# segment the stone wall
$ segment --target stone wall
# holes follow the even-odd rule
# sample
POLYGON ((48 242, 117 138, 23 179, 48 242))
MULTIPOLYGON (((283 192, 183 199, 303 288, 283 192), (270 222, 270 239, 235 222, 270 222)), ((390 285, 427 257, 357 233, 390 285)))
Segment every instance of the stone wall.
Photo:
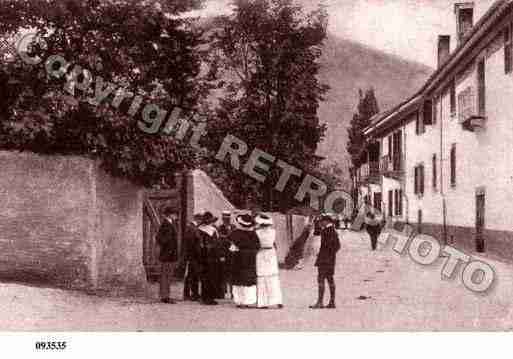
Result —
POLYGON ((95 215, 91 199, 94 195, 94 166, 92 161, 75 157, 51 157, 41 156, 30 153, 19 153, 0 151, 0 164, 3 172, 0 181, 0 267, 0 276, 6 279, 25 281, 33 281, 74 288, 84 288, 90 286, 92 279, 91 271, 93 247, 90 218, 95 215))
POLYGON ((110 177, 92 160, 71 156, 47 156, 25 153, 0 151, 0 162, 3 174, 0 181, 0 279, 22 281, 67 288, 117 292, 122 289, 134 292, 147 289, 142 261, 142 190, 125 181, 110 177))

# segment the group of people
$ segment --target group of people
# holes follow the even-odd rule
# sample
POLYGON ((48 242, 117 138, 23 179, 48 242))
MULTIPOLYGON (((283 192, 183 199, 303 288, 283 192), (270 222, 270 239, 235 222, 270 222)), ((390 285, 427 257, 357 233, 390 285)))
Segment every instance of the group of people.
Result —
MULTIPOLYGON (((219 299, 231 298, 238 308, 283 309, 283 299, 279 276, 279 268, 276 244, 276 231, 273 227, 273 218, 263 213, 254 215, 242 214, 235 217, 235 226, 232 222, 232 213, 223 211, 221 225, 216 226, 218 219, 210 211, 194 216, 184 235, 184 260, 186 264, 183 295, 185 301, 198 301, 205 305, 217 305, 219 299)), ((318 269, 318 299, 311 309, 336 308, 335 297, 336 287, 334 279, 337 252, 340 248, 340 242, 335 226, 336 219, 327 214, 319 216, 321 244, 315 265, 318 269), (325 282, 329 283, 330 303, 324 307, 325 282)), ((177 213, 168 208, 164 212, 165 218, 158 232, 156 240, 160 247, 160 260, 162 264, 160 283, 160 298, 163 303, 176 303, 170 297, 170 288, 172 275, 178 261, 178 245, 176 225, 177 213)))
MULTIPOLYGON (((184 300, 200 302, 205 305, 218 305, 217 300, 229 297, 240 308, 284 308, 280 284, 278 260, 276 250, 276 235, 272 218, 264 214, 254 216, 247 214, 238 215, 235 220, 236 225, 232 224, 232 213, 223 211, 221 225, 216 226, 218 219, 210 212, 194 215, 193 221, 188 225, 184 238, 184 259, 186 267, 184 281, 184 300)), ((168 294, 171 282, 169 273, 176 267, 172 263, 178 262, 176 228, 175 230, 176 214, 170 208, 164 211, 165 219, 156 237, 161 250, 160 259, 162 263, 160 294, 162 303, 175 303, 168 294)))

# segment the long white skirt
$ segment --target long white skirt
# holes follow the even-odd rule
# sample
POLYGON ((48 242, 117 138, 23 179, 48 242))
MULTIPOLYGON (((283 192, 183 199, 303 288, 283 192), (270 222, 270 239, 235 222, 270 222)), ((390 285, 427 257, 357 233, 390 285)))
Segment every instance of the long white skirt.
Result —
POLYGON ((270 276, 261 276, 257 278, 257 307, 267 307, 272 306, 279 305, 283 304, 283 300, 282 295, 279 277, 278 275, 274 275, 270 276))
POLYGON ((255 286, 248 287, 240 286, 233 286, 232 291, 233 296, 233 300, 236 305, 247 305, 245 306, 254 305, 257 303, 257 287, 255 286))

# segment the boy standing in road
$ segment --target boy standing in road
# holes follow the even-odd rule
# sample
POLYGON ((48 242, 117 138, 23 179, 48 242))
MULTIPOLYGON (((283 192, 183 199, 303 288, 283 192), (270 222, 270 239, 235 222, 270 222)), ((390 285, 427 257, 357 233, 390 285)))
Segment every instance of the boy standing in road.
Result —
POLYGON ((323 303, 325 288, 325 282, 328 282, 330 293, 330 302, 326 308, 332 309, 336 308, 335 300, 336 288, 334 279, 334 275, 336 262, 336 255, 340 248, 340 244, 338 234, 335 228, 333 219, 329 214, 324 214, 319 218, 321 229, 321 244, 315 265, 318 269, 318 299, 316 304, 309 307, 312 309, 320 309, 325 308, 323 303))

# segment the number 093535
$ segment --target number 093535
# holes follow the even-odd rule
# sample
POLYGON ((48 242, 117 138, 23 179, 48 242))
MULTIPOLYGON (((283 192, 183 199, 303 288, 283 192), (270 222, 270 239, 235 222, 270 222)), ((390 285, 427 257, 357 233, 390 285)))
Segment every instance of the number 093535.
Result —
POLYGON ((62 350, 66 349, 66 347, 67 343, 64 341, 60 342, 56 341, 39 341, 35 343, 35 349, 38 350, 62 350))

